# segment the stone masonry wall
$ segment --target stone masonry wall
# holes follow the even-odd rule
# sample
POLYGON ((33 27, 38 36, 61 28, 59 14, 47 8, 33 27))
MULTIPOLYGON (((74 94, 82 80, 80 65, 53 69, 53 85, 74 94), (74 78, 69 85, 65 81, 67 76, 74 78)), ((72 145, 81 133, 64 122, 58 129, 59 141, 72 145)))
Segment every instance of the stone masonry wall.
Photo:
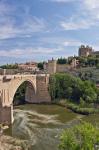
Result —
POLYGON ((49 93, 48 90, 48 78, 50 77, 41 76, 37 76, 36 82, 36 86, 37 88, 36 93, 34 90, 32 86, 30 85, 27 87, 25 100, 30 103, 47 103, 51 102, 51 98, 49 93))
POLYGON ((66 72, 70 67, 66 64, 57 64, 56 72, 59 73, 66 72))

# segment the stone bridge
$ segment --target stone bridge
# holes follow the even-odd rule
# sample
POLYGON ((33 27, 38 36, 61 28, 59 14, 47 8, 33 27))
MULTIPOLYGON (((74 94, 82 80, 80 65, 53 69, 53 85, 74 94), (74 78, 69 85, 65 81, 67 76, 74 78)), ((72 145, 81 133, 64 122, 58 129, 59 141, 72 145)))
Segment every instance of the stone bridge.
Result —
POLYGON ((12 124, 14 119, 13 118, 13 101, 15 94, 17 90, 20 86, 21 85, 25 82, 27 82, 27 84, 25 96, 25 101, 31 103, 50 103, 51 101, 51 99, 48 90, 49 79, 49 75, 45 75, 41 74, 43 75, 12 75, 0 76, 0 123, 11 124, 12 124))

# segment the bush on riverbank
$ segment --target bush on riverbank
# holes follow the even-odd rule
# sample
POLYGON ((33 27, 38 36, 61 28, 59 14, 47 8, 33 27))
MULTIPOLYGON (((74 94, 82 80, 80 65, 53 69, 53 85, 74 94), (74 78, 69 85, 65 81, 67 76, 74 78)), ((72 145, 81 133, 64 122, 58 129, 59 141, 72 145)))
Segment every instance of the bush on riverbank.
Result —
POLYGON ((71 103, 72 104, 67 104, 67 108, 68 108, 77 113, 79 113, 85 115, 91 114, 99 112, 98 109, 94 108, 89 108, 85 107, 87 108, 82 108, 78 105, 71 103))
POLYGON ((60 150, 91 150, 98 149, 99 147, 99 129, 98 129, 91 124, 90 123, 82 122, 82 124, 80 124, 75 127, 67 129, 62 133, 60 140, 61 141, 59 147, 60 150))
POLYGON ((67 100, 61 100, 57 102, 56 100, 55 103, 57 103, 59 105, 63 107, 65 107, 71 110, 76 113, 82 114, 83 115, 87 115, 95 113, 98 113, 99 111, 99 109, 95 108, 94 105, 93 103, 93 105, 91 104, 87 105, 89 104, 85 104, 85 108, 83 105, 83 107, 80 105, 78 105, 67 100))
POLYGON ((59 73, 52 75, 50 78, 50 84, 49 88, 52 100, 59 99, 68 99, 72 101, 73 103, 82 104, 82 105, 87 103, 89 104, 94 103, 99 101, 99 89, 97 88, 96 87, 94 83, 90 81, 83 81, 79 78, 72 76, 73 75, 62 73, 64 74, 59 73))

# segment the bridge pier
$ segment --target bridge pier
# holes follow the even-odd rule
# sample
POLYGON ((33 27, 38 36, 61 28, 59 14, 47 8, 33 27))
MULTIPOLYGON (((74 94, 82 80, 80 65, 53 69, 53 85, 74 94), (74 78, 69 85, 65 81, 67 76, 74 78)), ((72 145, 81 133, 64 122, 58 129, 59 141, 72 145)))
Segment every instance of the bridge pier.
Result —
POLYGON ((50 78, 43 76, 37 76, 36 79, 36 92, 31 85, 31 84, 27 86, 26 92, 25 95, 25 101, 31 103, 39 103, 37 104, 42 103, 50 103, 51 102, 51 98, 48 90, 48 85, 49 81, 47 80, 50 78))
POLYGON ((30 84, 29 83, 26 89, 25 96, 25 101, 29 103, 36 103, 37 99, 36 97, 36 93, 32 85, 30 84))
POLYGON ((9 107, 5 106, 7 107, 0 107, 0 123, 4 123, 4 124, 8 125, 12 124, 14 120, 13 117, 13 105, 12 105, 9 107))

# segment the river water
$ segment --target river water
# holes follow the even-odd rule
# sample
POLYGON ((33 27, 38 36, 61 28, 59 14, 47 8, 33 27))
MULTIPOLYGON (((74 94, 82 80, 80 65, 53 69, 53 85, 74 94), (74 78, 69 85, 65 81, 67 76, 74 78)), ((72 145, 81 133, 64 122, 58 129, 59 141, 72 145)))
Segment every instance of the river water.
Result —
MULTIPOLYGON (((95 118, 94 116, 88 117, 84 117, 81 115, 76 114, 66 108, 55 105, 45 105, 25 104, 27 105, 23 105, 15 107, 14 112, 14 122, 13 126, 9 128, 6 132, 6 134, 11 136, 12 137, 16 138, 21 141, 25 141, 24 144, 24 150, 58 150, 59 140, 62 130, 68 127, 70 127, 78 123, 80 118, 85 118, 83 119, 87 120, 89 119, 90 121, 95 118)), ((98 122, 99 120, 97 116, 98 122)))

